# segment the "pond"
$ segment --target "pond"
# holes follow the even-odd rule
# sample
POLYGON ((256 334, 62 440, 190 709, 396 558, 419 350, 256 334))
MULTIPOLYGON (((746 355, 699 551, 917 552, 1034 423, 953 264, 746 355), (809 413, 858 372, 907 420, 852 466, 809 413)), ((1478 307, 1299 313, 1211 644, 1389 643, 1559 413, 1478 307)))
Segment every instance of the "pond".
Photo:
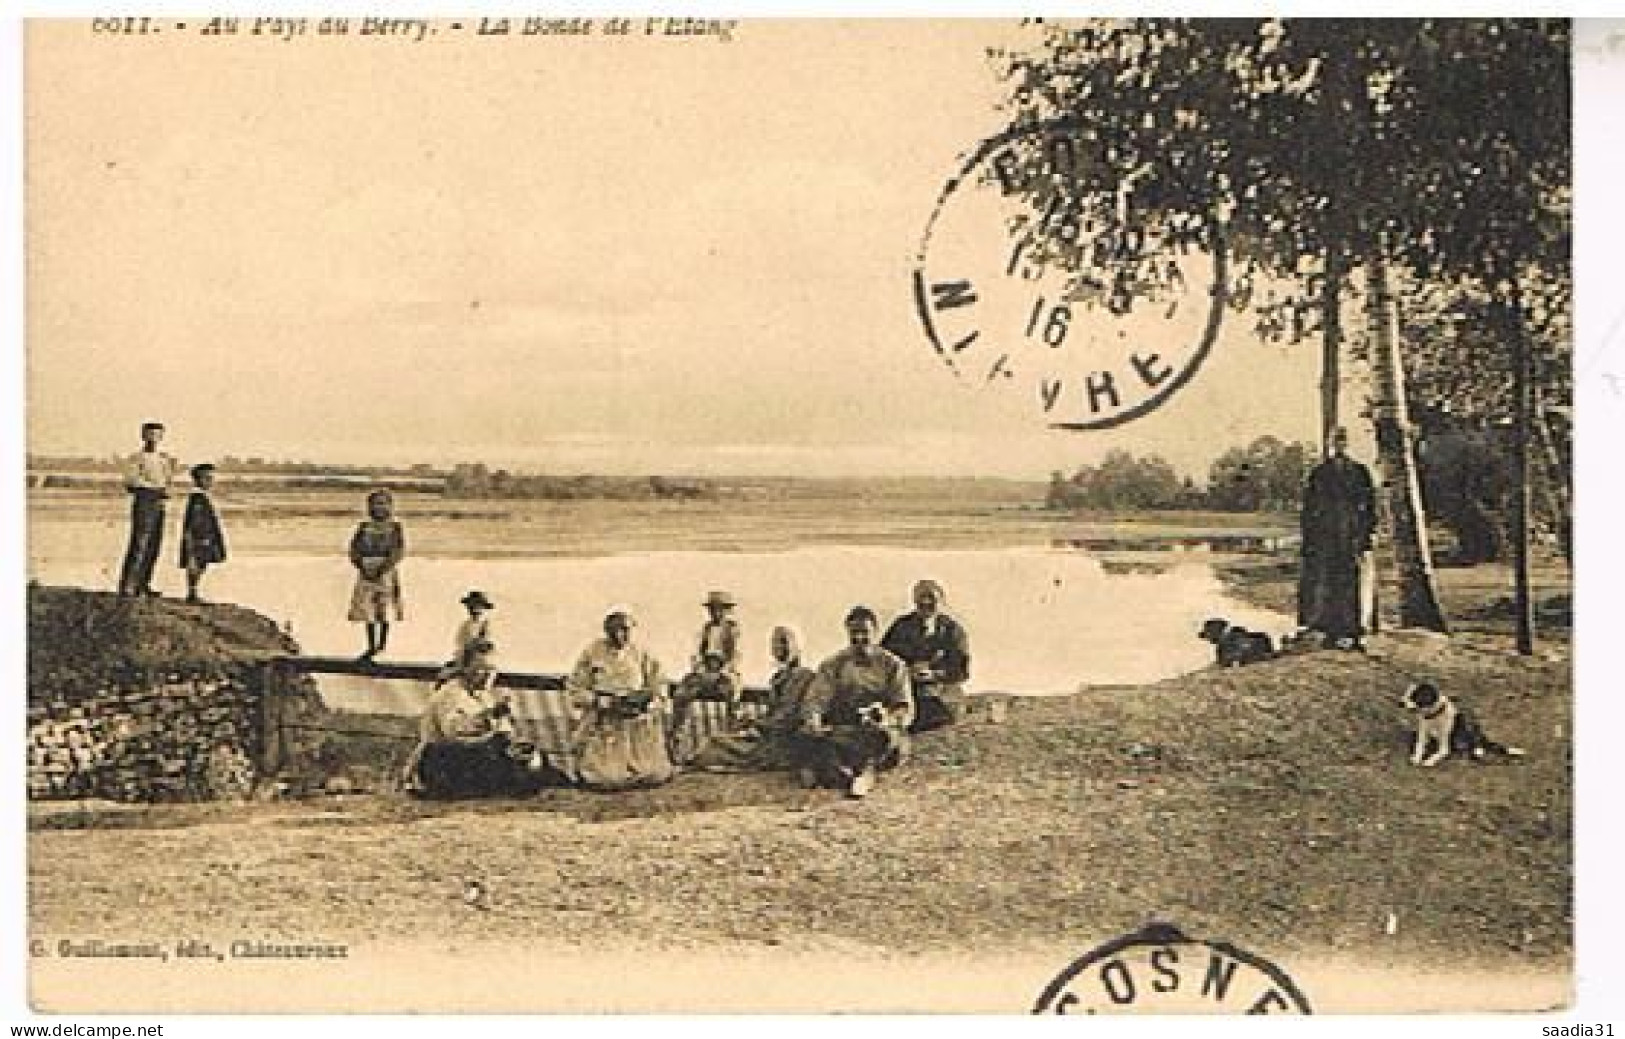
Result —
MULTIPOLYGON (((1046 544, 964 549, 813 545, 785 551, 652 551, 567 557, 416 555, 402 565, 407 620, 394 628, 387 658, 425 662, 445 659, 463 612, 458 600, 468 589, 481 588, 495 601, 500 663, 508 671, 566 671, 610 607, 626 606, 639 618, 639 638, 675 676, 683 673, 705 614, 700 604, 710 589, 725 589, 738 598, 746 681, 759 684, 770 671, 767 638, 773 624, 800 626, 811 663, 843 646, 842 616, 854 603, 868 604, 886 621, 910 607, 909 590, 917 578, 932 577, 948 590, 948 610, 966 625, 971 639, 974 690, 1033 694, 1070 692, 1085 684, 1143 683, 1189 671, 1210 661, 1210 648, 1194 636, 1204 618, 1218 616, 1279 635, 1291 628, 1290 618, 1241 605, 1226 595, 1205 554, 1146 553, 1147 565, 1123 565, 1125 553, 1114 552, 1109 561, 1084 549, 1046 544)), ((360 627, 345 620, 352 574, 342 556, 248 550, 207 575, 206 598, 246 605, 286 625, 308 654, 352 656, 364 645, 360 627)), ((42 539, 52 550, 31 552, 30 577, 48 583, 110 588, 119 532, 108 525, 93 539, 42 539)), ((173 594, 180 577, 167 544, 158 587, 173 594)))

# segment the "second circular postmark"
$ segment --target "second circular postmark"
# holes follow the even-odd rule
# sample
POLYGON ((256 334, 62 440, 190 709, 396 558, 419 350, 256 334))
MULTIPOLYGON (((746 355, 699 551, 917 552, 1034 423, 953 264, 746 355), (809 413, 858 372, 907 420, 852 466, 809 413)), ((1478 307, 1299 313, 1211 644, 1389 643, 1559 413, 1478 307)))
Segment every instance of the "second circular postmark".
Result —
POLYGON ((1034 1014, 1081 1015, 1112 1014, 1180 1014, 1311 1015, 1309 1000, 1289 974, 1272 961, 1227 942, 1194 938, 1171 924, 1157 923, 1101 945, 1070 963, 1041 993, 1032 1010, 1034 1014))

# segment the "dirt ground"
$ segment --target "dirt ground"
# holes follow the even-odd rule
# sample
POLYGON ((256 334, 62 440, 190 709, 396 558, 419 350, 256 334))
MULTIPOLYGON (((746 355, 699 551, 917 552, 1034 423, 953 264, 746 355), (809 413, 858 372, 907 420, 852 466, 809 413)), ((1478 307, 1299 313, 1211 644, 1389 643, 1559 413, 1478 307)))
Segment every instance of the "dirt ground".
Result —
MULTIPOLYGON (((1571 685, 1566 629, 1545 630, 1536 657, 1513 655, 1507 623, 1486 614, 1449 640, 1402 632, 1376 637, 1366 654, 1320 651, 1227 671, 1207 670, 1141 688, 1101 687, 1067 697, 1016 699, 1000 724, 980 712, 955 729, 918 738, 914 760, 863 803, 796 788, 787 775, 686 774, 663 790, 611 795, 559 790, 525 801, 424 805, 390 795, 352 795, 241 805, 32 804, 28 850, 31 928, 35 938, 153 936, 396 944, 429 936, 461 948, 524 941, 600 952, 631 943, 662 950, 757 949, 778 954, 844 951, 877 956, 1019 955, 1065 942, 1080 950, 1156 919, 1278 956, 1567 974, 1572 947, 1571 685), (1528 749, 1521 762, 1409 767, 1407 719, 1395 702, 1408 681, 1426 674, 1473 708, 1496 739, 1528 749), (470 881, 487 893, 470 903, 470 881)), ((1254 561, 1227 570, 1235 592, 1268 605, 1288 593, 1289 565, 1254 561)), ((1443 571, 1444 598, 1460 614, 1502 593, 1495 573, 1443 571)), ((1539 582, 1545 597, 1563 590, 1555 569, 1539 582)))

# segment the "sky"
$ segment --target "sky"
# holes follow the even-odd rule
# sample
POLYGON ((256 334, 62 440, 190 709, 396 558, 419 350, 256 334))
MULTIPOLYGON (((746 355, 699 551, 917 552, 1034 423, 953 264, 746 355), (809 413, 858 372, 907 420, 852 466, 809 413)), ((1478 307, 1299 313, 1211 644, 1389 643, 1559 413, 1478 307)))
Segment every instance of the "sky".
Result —
POLYGON ((141 420, 162 418, 183 460, 235 455, 377 464, 477 460, 535 471, 724 474, 919 474, 1042 477, 1121 448, 1160 455, 1199 477, 1219 452, 1262 434, 1316 440, 1317 346, 1266 346, 1231 319, 1197 378, 1156 412, 1114 432, 1051 432, 1032 403, 961 386, 932 353, 913 309, 910 270, 937 193, 968 151, 1003 127, 986 47, 1020 38, 1012 22, 743 22, 726 42, 713 37, 307 38, 100 37, 80 23, 33 23, 26 38, 28 442, 33 453, 105 455, 134 449, 141 420))

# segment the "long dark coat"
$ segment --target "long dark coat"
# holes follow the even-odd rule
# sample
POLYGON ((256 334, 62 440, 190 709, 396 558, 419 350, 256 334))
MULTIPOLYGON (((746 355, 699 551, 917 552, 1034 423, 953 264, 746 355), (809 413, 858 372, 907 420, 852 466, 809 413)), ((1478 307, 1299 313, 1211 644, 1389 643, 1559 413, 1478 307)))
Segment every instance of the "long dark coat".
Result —
POLYGON ((1371 548, 1376 522, 1375 490, 1368 468, 1344 456, 1332 456, 1315 467, 1306 484, 1301 519, 1302 540, 1297 622, 1303 627, 1320 631, 1333 638, 1358 638, 1363 632, 1360 604, 1360 556, 1371 548))
POLYGON ((227 557, 226 540, 217 514, 209 496, 198 490, 189 494, 182 523, 180 545, 180 566, 184 568, 192 564, 207 565, 223 562, 227 557))
POLYGON ((925 631, 924 620, 916 611, 898 616, 888 628, 881 641, 881 645, 911 666, 925 664, 944 672, 943 683, 960 685, 969 679, 970 656, 967 635, 964 628, 953 618, 945 614, 938 614, 934 635, 928 636, 925 631))

